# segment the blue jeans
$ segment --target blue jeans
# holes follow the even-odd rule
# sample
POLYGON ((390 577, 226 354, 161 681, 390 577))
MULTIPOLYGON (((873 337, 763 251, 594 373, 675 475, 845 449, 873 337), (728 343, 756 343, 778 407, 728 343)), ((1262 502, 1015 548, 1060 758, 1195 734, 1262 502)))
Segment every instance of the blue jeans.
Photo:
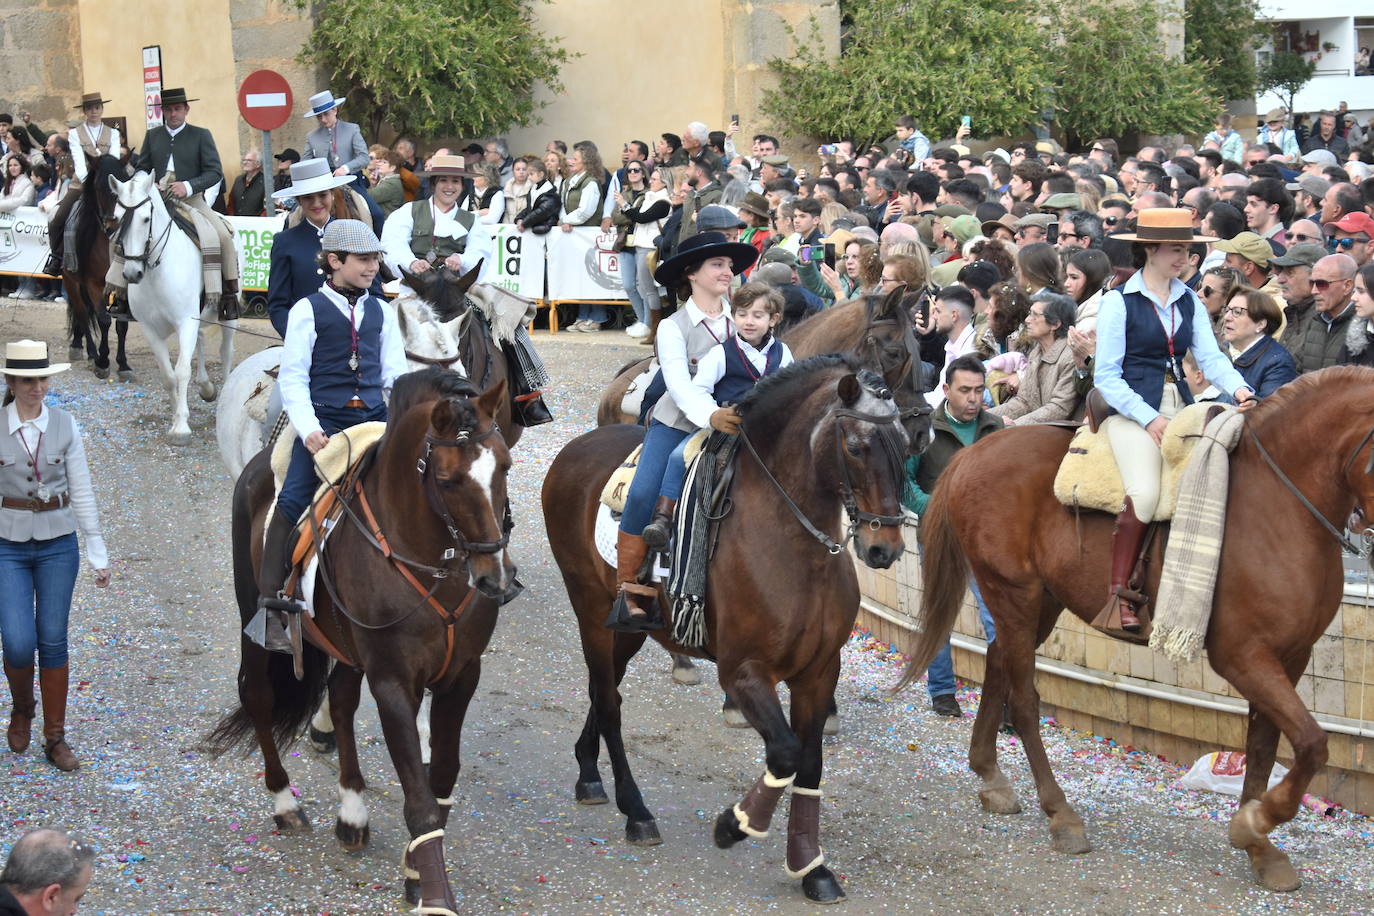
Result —
POLYGON ((620 522, 620 530, 639 537, 651 520, 654 506, 663 484, 666 468, 674 451, 691 434, 652 420, 649 429, 645 437, 640 459, 627 496, 625 509, 620 522))
MULTIPOLYGON (((951 648, 948 642, 931 663, 927 671, 927 688, 929 697, 933 699, 938 696, 955 694, 956 690, 951 648)), ((970 576, 969 585, 979 611, 980 620, 989 645, 995 640, 995 626, 975 580, 970 576)))
POLYGON ((663 479, 659 492, 659 497, 677 500, 682 496, 687 468, 687 461, 685 457, 685 450, 692 437, 688 435, 672 450, 664 472, 663 479))
POLYGON ((618 260, 622 285, 631 304, 637 323, 648 323, 647 306, 638 288, 638 270, 637 263, 639 259, 647 255, 647 250, 630 247, 621 253, 618 260))
POLYGON ((598 324, 604 324, 609 318, 607 310, 605 306, 598 304, 585 304, 580 304, 576 321, 582 321, 586 320, 594 322, 598 324))
MULTIPOLYGON (((298 520, 312 500, 321 482, 314 468, 313 457, 298 435, 294 442, 288 470, 277 499, 275 511, 294 521, 298 520)), ((387 407, 383 404, 372 410, 352 408, 330 408, 314 405, 315 414, 326 434, 331 436, 348 427, 367 421, 387 420, 387 407)))
POLYGON ((80 564, 77 537, 73 533, 46 540, 14 541, 0 539, 0 639, 5 663, 14 668, 27 668, 33 665, 36 652, 41 668, 61 667, 68 663, 67 629, 72 595, 80 564))

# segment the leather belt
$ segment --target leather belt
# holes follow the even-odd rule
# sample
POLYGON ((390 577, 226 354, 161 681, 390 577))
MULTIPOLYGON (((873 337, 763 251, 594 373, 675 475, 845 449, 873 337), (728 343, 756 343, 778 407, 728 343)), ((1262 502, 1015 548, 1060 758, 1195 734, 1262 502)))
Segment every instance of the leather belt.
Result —
POLYGON ((364 409, 366 406, 364 402, 359 398, 355 397, 344 404, 342 407, 352 409, 364 409))
POLYGON ((0 501, 0 508, 40 512, 51 511, 66 507, 70 504, 70 494, 65 492, 57 496, 45 501, 29 498, 23 498, 3 497, 0 501))

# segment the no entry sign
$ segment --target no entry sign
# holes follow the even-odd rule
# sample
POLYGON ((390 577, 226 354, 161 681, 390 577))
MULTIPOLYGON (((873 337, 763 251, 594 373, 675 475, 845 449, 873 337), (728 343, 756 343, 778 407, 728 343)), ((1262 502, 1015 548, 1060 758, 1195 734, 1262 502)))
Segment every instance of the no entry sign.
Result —
POLYGON ((238 107, 243 118, 251 126, 267 132, 285 124, 291 115, 293 97, 291 89, 285 78, 277 72, 266 69, 254 71, 245 78, 238 91, 238 107))

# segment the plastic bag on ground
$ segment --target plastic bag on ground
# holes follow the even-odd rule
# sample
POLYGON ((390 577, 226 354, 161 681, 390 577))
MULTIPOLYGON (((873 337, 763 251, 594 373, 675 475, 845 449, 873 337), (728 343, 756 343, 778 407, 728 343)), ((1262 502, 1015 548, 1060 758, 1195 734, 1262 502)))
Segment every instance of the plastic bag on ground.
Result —
MULTIPOLYGON (((1211 752, 1198 759, 1180 780, 1180 785, 1185 788, 1211 791, 1234 796, 1241 795, 1245 776, 1245 754, 1241 752, 1227 752, 1211 752)), ((1275 761, 1268 782, 1268 787, 1272 788, 1288 773, 1288 769, 1275 761)))

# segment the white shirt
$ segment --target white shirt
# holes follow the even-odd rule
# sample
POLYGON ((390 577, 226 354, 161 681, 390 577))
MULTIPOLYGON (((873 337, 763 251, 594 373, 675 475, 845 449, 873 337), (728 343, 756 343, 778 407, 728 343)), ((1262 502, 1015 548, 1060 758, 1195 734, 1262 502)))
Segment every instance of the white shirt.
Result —
MULTIPOLYGON (((322 429, 314 410, 309 384, 309 377, 315 343, 317 338, 314 321, 314 308, 306 296, 293 305, 289 313, 278 378, 278 387, 284 408, 302 441, 322 429)), ((384 398, 388 398, 395 379, 408 371, 403 341, 394 309, 384 301, 381 308, 383 320, 380 339, 381 367, 381 384, 384 398)), ((320 290, 338 309, 345 318, 349 318, 348 300, 324 284, 320 290)), ((360 328, 366 312, 365 308, 355 307, 353 318, 354 326, 360 328)))
MULTIPOLYGON (((478 282, 485 282, 494 268, 496 259, 495 242, 490 230, 480 221, 475 221, 471 231, 465 229, 456 217, 458 210, 457 204, 445 213, 431 199, 430 206, 434 222, 434 236, 458 239, 468 236, 466 247, 460 258, 464 272, 470 270, 480 261, 484 262, 478 282)), ((402 266, 408 269, 417 258, 411 248, 414 224, 411 204, 404 204, 386 218, 381 237, 385 261, 398 277, 402 266)))
POLYGON ((958 336, 948 340, 945 346, 945 361, 937 378, 937 386, 935 390, 926 393, 925 397, 932 406, 938 406, 945 398, 941 387, 938 383, 942 383, 949 365, 956 359, 961 356, 974 351, 975 327, 971 321, 958 336))
MULTIPOLYGON (((175 173, 174 155, 170 151, 166 169, 168 172, 175 173)), ((181 126, 175 129, 167 128, 167 132, 169 137, 173 138, 185 128, 186 125, 184 121, 181 126)), ((191 196, 192 190, 189 180, 177 182, 183 186, 187 197, 191 196)))
MULTIPOLYGON (((710 414, 718 407, 710 395, 693 384, 686 347, 686 342, 676 322, 665 320, 659 325, 656 348, 662 374, 668 395, 682 412, 698 426, 706 426, 695 419, 704 415, 708 422, 710 414)), ((704 323, 718 341, 725 341, 734 331, 734 325, 729 316, 729 303, 722 298, 721 314, 709 318, 692 299, 689 300, 682 306, 693 326, 704 323)))
MULTIPOLYGON (((705 409, 708 402, 695 397, 691 405, 678 403, 687 418, 700 428, 709 426, 710 416, 718 406, 714 396, 715 387, 725 375, 726 369, 725 347, 733 344, 728 339, 725 344, 714 347, 699 361, 697 372, 690 383, 709 395, 709 410, 705 409)), ((732 338, 748 361, 762 377, 766 370, 768 352, 775 347, 782 348, 778 369, 784 368, 793 362, 793 356, 786 344, 774 336, 770 337, 770 344, 761 352, 737 333, 732 338)))
MULTIPOLYGON (((66 457, 66 473, 71 507, 84 537, 88 561, 93 569, 109 569, 107 549, 99 528, 99 518, 79 424, 73 419, 72 439, 66 457)), ((51 418, 46 404, 41 408, 39 416, 33 420, 21 421, 15 403, 11 402, 5 409, 8 433, 19 441, 22 449, 36 454, 41 435, 46 433, 51 418)))
POLYGON ((489 201, 487 214, 483 215, 479 212, 478 208, 480 201, 476 195, 469 198, 470 205, 469 209, 474 215, 478 223, 490 225, 501 223, 505 212, 505 196, 503 191, 497 190, 489 201))
MULTIPOLYGON (((69 131, 68 140, 73 162, 74 175, 77 180, 84 183, 88 173, 88 162, 80 139, 83 132, 88 136, 94 146, 100 138, 100 129, 93 130, 84 122, 69 131)), ((118 158, 121 145, 120 133, 117 129, 102 125, 110 134, 110 154, 118 158)))

